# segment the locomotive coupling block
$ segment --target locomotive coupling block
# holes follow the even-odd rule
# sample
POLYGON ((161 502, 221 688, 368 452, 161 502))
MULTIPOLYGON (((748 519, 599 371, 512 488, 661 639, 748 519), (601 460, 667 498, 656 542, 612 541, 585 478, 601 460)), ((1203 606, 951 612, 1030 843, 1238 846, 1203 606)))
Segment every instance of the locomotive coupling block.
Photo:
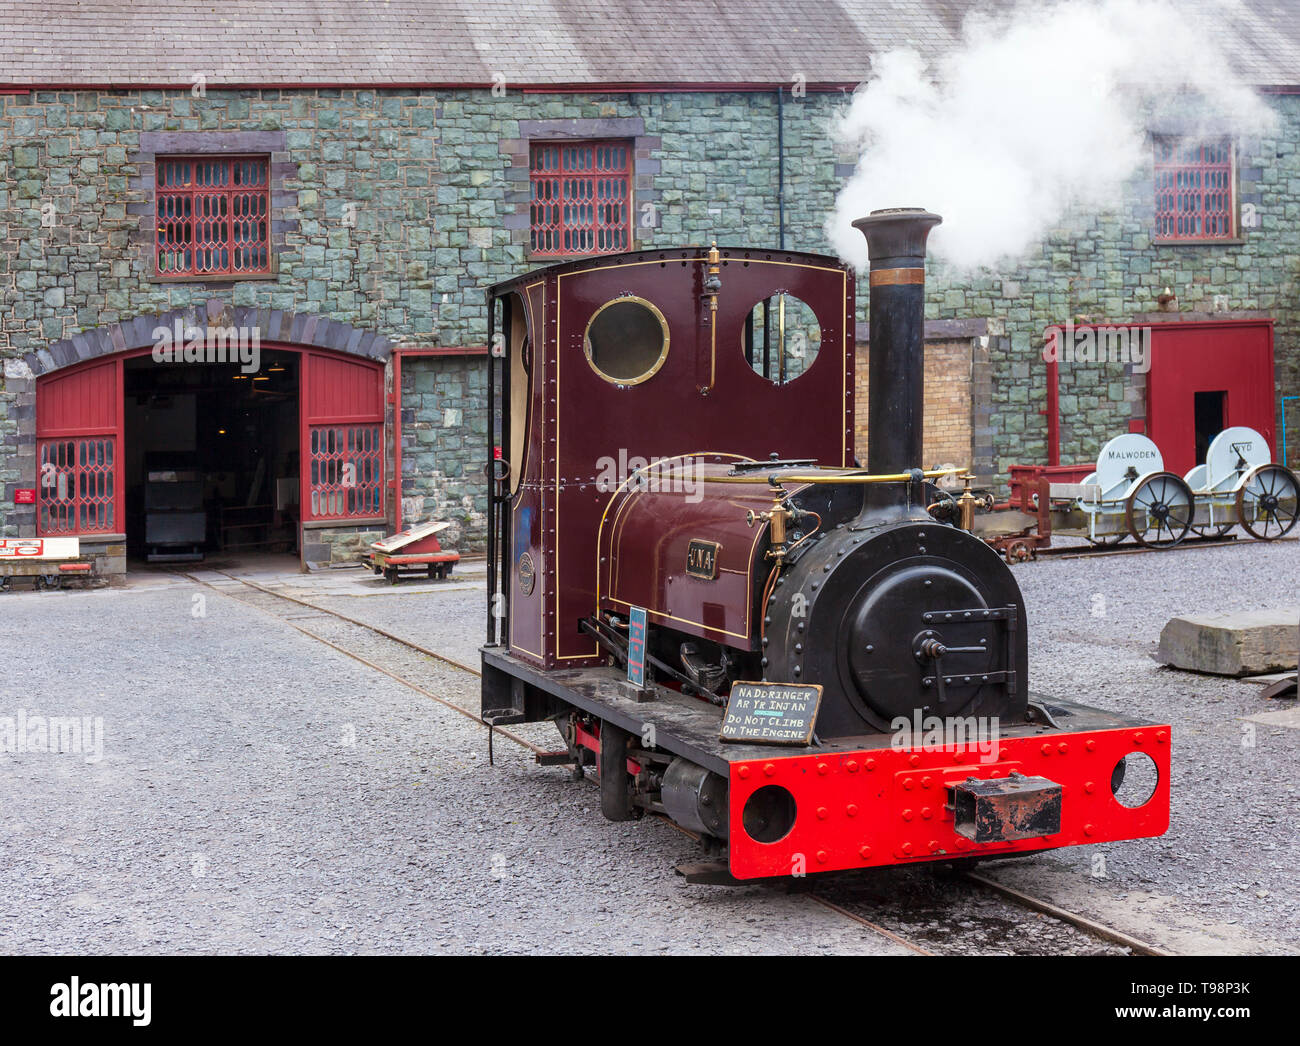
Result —
POLYGON ((1027 777, 1013 771, 1007 779, 969 779, 948 788, 956 833, 976 843, 996 843, 1052 835, 1061 831, 1062 786, 1044 777, 1027 777))

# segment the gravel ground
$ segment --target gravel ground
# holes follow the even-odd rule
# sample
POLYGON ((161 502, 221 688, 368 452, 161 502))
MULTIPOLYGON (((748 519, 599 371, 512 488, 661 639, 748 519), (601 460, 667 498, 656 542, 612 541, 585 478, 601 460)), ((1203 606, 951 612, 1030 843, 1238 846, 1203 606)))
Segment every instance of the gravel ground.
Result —
MULTIPOLYGON (((1045 694, 1174 724, 1171 829, 1159 839, 1070 848, 1036 857, 981 866, 988 875, 1172 950, 1199 953, 1294 953, 1300 950, 1300 900, 1292 883, 1300 864, 1300 837, 1293 828, 1300 805, 1300 731, 1247 720, 1295 703, 1263 701, 1259 684, 1173 671, 1153 660, 1161 628, 1173 616, 1300 604, 1300 545, 1291 541, 1266 544, 1246 539, 1236 545, 1075 559, 1045 558, 1013 568, 1027 601, 1031 644, 1031 688, 1045 694)), ((482 589, 456 586, 390 590, 384 598, 358 598, 335 594, 317 600, 320 606, 358 617, 472 665, 484 630, 482 589)), ((886 911, 870 884, 831 883, 827 896, 869 916, 871 907, 892 926, 904 923, 907 909, 928 910, 930 886, 921 881, 893 893, 901 902, 886 911)))
MULTIPOLYGON (((122 591, 6 595, 0 651, 39 670, 0 682, 0 715, 102 715, 106 739, 103 759, 93 764, 76 755, 0 756, 10 847, 0 878, 13 914, 0 931, 0 950, 24 952, 894 952, 902 949, 798 895, 760 888, 686 887, 671 865, 697 856, 695 843, 657 821, 615 826, 600 819, 595 788, 570 785, 561 769, 537 769, 521 749, 503 742, 490 769, 476 724, 290 628, 325 628, 306 607, 281 620, 200 586, 154 575, 122 591), (86 614, 112 619, 124 636, 110 645, 97 632, 71 646, 62 640, 86 614), (205 595, 206 617, 193 618, 195 595, 205 595)), ((1293 820, 1300 788, 1300 731, 1254 723, 1253 746, 1243 745, 1245 718, 1281 706, 1261 700, 1258 685, 1169 671, 1152 659, 1161 626, 1174 614, 1296 604, 1300 547, 1243 542, 1242 546, 1023 564, 1015 568, 1029 607, 1034 690, 1174 723, 1174 822, 1165 838, 1066 850, 982 867, 981 871, 1174 951, 1239 953, 1296 952, 1300 909, 1291 881, 1300 856, 1293 820)), ((938 950, 1051 954, 1117 950, 923 869, 827 881, 817 888, 832 900, 938 950)), ((256 580, 384 628, 472 665, 484 628, 481 568, 467 563, 452 583, 374 584, 362 574, 256 576, 256 580)), ((398 672, 468 708, 476 705, 475 679, 418 655, 398 672)))
POLYGON ((1295 703, 1263 700, 1260 685, 1171 670, 1153 660, 1162 627, 1173 616, 1300 605, 1300 545, 1290 541, 1267 544, 1245 539, 1239 545, 1081 559, 1047 559, 1014 568, 1027 600, 1031 648, 1031 689, 1173 724, 1172 812, 1170 832, 1158 839, 1071 849, 1004 866, 999 877, 1032 893, 1062 895, 1061 903, 1182 951, 1300 952, 1300 903, 1293 876, 1300 863, 1300 836, 1294 828, 1300 805, 1300 730, 1247 722, 1247 718, 1295 703), (1105 880, 1093 879, 1093 860, 1098 850, 1105 855, 1105 880))
MULTIPOLYGON (((487 766, 483 731, 473 722, 244 604, 197 585, 150 578, 136 588, 4 596, 0 657, 11 667, 0 684, 0 716, 102 716, 103 757, 40 752, 0 755, 0 789, 6 797, 5 852, 0 878, 7 914, 0 926, 0 951, 8 953, 794 953, 907 954, 903 949, 803 897, 757 886, 733 891, 688 887, 672 872, 673 863, 696 856, 695 843, 660 822, 611 826, 600 818, 596 789, 568 784, 561 773, 536 768, 521 748, 501 743, 496 767, 487 766), (113 637, 85 628, 86 618, 114 624, 113 637)), ((430 679, 463 704, 473 700, 473 678, 428 659, 430 679)))

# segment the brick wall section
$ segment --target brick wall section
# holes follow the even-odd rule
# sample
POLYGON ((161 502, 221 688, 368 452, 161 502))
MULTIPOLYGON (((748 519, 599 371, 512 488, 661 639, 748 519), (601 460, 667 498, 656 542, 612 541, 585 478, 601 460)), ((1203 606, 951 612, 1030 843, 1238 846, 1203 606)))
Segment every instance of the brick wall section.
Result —
MULTIPOLYGON (((945 463, 969 467, 973 465, 972 346, 978 347, 978 341, 960 339, 948 341, 927 340, 925 347, 924 375, 925 385, 923 439, 924 460, 915 464, 928 468, 945 463)), ((858 343, 855 376, 855 400, 857 407, 855 453, 859 461, 865 465, 867 461, 867 439, 869 344, 858 343)))
MULTIPOLYGON (((81 330, 220 298, 241 306, 319 314, 409 345, 482 345, 487 337, 483 287, 531 267, 519 222, 527 179, 524 144, 535 129, 551 135, 559 121, 607 121, 636 139, 637 247, 699 243, 776 244, 776 103, 772 94, 491 95, 488 91, 265 90, 190 91, 41 91, 0 98, 0 358, 14 359, 81 330), (166 134, 275 135, 272 221, 283 246, 271 279, 164 283, 152 279, 150 160, 166 134), (53 227, 41 225, 45 204, 53 204, 53 227)), ((1151 311, 1163 286, 1176 290, 1181 315, 1274 315, 1279 393, 1300 390, 1300 154, 1300 96, 1273 96, 1281 121, 1273 137, 1240 143, 1240 200, 1254 205, 1261 221, 1233 245, 1172 247, 1151 244, 1153 204, 1149 169, 1138 173, 1114 209, 1054 230, 1028 258, 996 273, 958 274, 932 265, 927 282, 929 320, 988 318, 999 330, 971 363, 976 396, 970 437, 992 471, 1046 458, 1045 369, 1039 354, 1043 329, 1066 321, 1121 322, 1151 311)), ((412 365, 412 383, 426 370, 446 377, 423 391, 404 380, 402 410, 425 429, 407 427, 403 492, 414 510, 405 517, 461 513, 472 533, 480 524, 485 484, 475 465, 485 421, 480 364, 439 361, 412 365), (425 416, 453 401, 463 410, 459 428, 425 416)), ((840 97, 814 94, 785 104, 787 247, 826 251, 822 224, 853 157, 836 152, 826 130, 840 97)), ((1063 460, 1091 459, 1102 442, 1143 412, 1140 378, 1117 366, 1062 368, 1063 460)), ((0 394, 0 534, 30 533, 28 519, 12 509, 12 487, 34 485, 35 461, 17 451, 19 432, 33 425, 30 380, 7 365, 0 394)), ((1290 454, 1300 461, 1300 405, 1292 403, 1290 454)))

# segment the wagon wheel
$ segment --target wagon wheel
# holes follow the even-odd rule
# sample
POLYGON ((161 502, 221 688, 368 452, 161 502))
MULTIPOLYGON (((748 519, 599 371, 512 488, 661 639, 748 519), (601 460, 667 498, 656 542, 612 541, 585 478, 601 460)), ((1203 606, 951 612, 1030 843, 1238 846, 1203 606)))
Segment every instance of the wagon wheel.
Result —
POLYGON ((390 567, 384 571, 384 575, 390 584, 397 584, 399 576, 398 568, 390 567))
POLYGON ((1297 503, 1300 498, 1300 483, 1290 470, 1277 464, 1267 464, 1258 467, 1249 474, 1237 493, 1236 505, 1239 519, 1248 533, 1260 540, 1274 540, 1287 534, 1297 523, 1297 503), (1247 495, 1257 507, 1255 518, 1249 518, 1246 508, 1247 495))
POLYGON ((1013 564, 1033 559, 1035 554, 1030 544, 1022 538, 1009 543, 1005 548, 1004 557, 1008 564, 1013 564))
POLYGON ((1125 520, 1129 531, 1140 544, 1154 548, 1167 548, 1176 545, 1184 539, 1188 532, 1193 514, 1193 493, 1181 477, 1169 472, 1155 472, 1143 478, 1125 502, 1125 520), (1138 530, 1136 515, 1139 511, 1145 513, 1145 528, 1138 530))

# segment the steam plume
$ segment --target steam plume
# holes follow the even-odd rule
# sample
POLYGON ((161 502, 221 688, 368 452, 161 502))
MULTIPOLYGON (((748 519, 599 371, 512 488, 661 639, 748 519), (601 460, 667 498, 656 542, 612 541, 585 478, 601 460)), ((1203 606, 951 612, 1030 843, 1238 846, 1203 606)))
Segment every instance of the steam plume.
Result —
POLYGON ((1123 184, 1149 160, 1148 129, 1181 114, 1181 131, 1208 136, 1260 134, 1272 125, 1273 113, 1252 90, 1236 81, 1224 56, 1213 45, 1206 24, 1162 1, 1080 0, 1048 6, 1028 2, 993 16, 973 15, 965 22, 961 46, 931 70, 913 50, 884 53, 832 131, 838 140, 859 150, 858 168, 841 190, 825 229, 832 245, 842 258, 863 270, 867 263, 864 239, 849 224, 876 207, 923 206, 945 217, 931 238, 932 252, 959 270, 990 266, 1020 257, 1072 211, 1107 211, 1121 206, 1123 184))

